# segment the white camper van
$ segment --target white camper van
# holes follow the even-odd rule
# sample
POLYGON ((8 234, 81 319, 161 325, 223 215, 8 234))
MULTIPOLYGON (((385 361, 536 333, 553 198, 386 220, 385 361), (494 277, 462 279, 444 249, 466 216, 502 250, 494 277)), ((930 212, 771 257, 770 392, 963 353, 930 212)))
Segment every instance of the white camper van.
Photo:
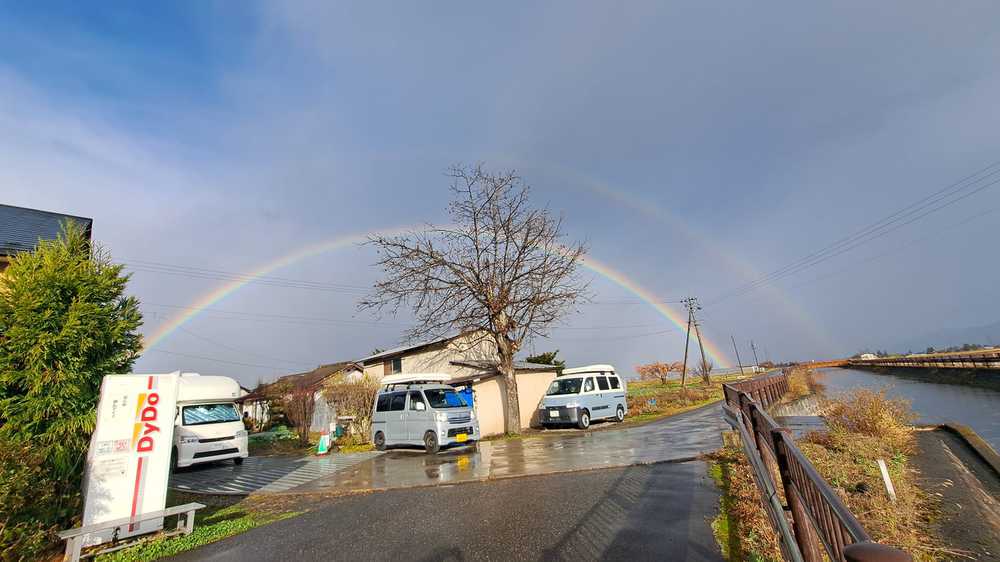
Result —
POLYGON ((231 459, 238 465, 248 456, 247 433, 242 422, 240 411, 235 402, 241 391, 239 384, 232 378, 220 376, 203 376, 193 373, 183 373, 179 380, 173 448, 171 458, 172 468, 185 467, 199 463, 231 459))

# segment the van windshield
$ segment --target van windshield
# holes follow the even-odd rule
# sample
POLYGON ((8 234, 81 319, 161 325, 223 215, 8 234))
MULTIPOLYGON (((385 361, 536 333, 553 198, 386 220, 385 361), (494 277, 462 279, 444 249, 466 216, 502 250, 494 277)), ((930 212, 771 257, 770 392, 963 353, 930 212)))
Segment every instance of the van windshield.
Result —
POLYGON ((198 425, 218 423, 224 423, 240 421, 240 415, 233 403, 218 403, 216 404, 205 404, 189 406, 184 406, 182 410, 183 425, 187 426, 192 425, 198 425))
POLYGON ((577 394, 579 393, 583 379, 579 378, 571 378, 567 379, 557 379, 552 382, 546 394, 550 396, 554 395, 577 394))
POLYGON ((450 408, 469 407, 464 400, 457 392, 451 389, 426 389, 424 393, 430 406, 435 409, 444 408, 450 408))

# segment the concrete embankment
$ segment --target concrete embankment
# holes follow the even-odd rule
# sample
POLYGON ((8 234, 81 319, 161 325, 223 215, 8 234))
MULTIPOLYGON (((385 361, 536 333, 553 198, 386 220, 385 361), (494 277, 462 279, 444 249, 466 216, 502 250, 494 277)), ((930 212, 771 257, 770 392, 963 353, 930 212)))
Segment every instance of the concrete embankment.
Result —
POLYGON ((1000 557, 1000 499, 1000 474, 992 464, 973 448, 962 433, 943 427, 917 432, 918 453, 910 458, 912 465, 920 471, 918 482, 922 490, 941 499, 939 513, 932 522, 936 534, 946 540, 951 548, 963 551, 979 560, 994 560, 1000 557))
POLYGON ((851 369, 862 370, 877 374, 887 375, 924 382, 972 386, 996 390, 1000 390, 1000 370, 994 369, 969 369, 922 367, 880 367, 851 365, 851 369))

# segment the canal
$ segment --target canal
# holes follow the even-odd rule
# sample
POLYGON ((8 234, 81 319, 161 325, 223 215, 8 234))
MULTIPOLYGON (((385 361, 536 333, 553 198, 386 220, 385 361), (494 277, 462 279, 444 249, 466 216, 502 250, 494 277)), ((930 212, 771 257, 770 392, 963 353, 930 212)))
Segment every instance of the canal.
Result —
POLYGON ((833 397, 857 388, 877 390, 885 388, 888 396, 902 398, 910 401, 912 410, 919 416, 918 423, 929 424, 955 422, 969 426, 995 449, 1000 450, 1000 391, 971 386, 933 383, 852 369, 828 368, 815 371, 822 376, 818 380, 826 385, 827 393, 833 397))

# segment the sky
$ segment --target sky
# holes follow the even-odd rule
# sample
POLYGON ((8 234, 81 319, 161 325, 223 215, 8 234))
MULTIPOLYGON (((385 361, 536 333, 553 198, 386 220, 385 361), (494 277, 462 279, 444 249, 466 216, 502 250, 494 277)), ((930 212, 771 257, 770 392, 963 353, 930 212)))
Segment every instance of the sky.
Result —
POLYGON ((660 2, 565 2, 476 5, 472 3, 193 2, 0 3, 0 202, 94 218, 94 237, 133 272, 130 290, 141 300, 147 338, 158 337, 135 365, 136 372, 192 371, 233 376, 248 385, 399 344, 410 316, 375 318, 355 305, 379 275, 372 248, 346 242, 370 232, 447 221, 448 183, 443 172, 452 164, 482 162, 491 169, 516 169, 532 189, 532 201, 564 217, 567 239, 586 242, 590 256, 615 278, 584 269, 594 297, 524 352, 556 350, 572 365, 610 362, 626 373, 642 362, 681 360, 685 334, 642 295, 683 319, 679 298, 698 296, 704 336, 733 364, 733 339, 749 364, 753 339, 761 360, 825 359, 1000 320, 996 297, 996 229, 1000 221, 1000 186, 988 185, 990 168, 938 206, 836 249, 803 269, 787 267, 1000 161, 1000 4, 979 1, 944 6, 928 2, 697 5, 660 2), (275 264, 268 283, 250 283, 197 310, 233 277, 275 264), (186 314, 191 317, 164 336, 163 328, 186 314))

